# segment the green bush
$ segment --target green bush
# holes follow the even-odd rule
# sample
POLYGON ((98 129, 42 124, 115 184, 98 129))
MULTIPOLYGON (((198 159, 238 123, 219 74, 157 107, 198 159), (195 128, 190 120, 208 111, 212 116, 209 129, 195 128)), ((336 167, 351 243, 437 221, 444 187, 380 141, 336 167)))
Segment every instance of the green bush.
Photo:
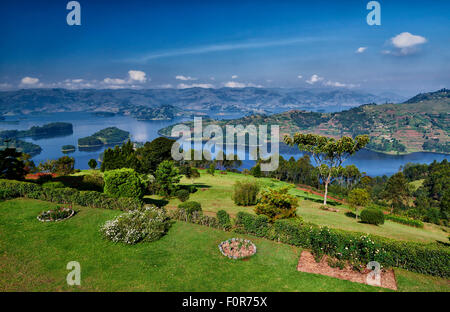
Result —
POLYGON ((385 219, 395 222, 411 226, 421 228, 425 227, 424 226, 423 222, 422 222, 419 220, 417 220, 405 217, 390 214, 385 216, 385 219))
POLYGON ((222 227, 216 217, 208 216, 203 215, 202 211, 195 211, 190 215, 188 216, 185 209, 179 208, 178 209, 170 212, 171 218, 178 220, 189 222, 214 228, 221 229, 222 229, 222 227))
POLYGON ((297 198, 289 194, 288 193, 289 187, 283 187, 279 189, 270 189, 267 191, 262 192, 261 197, 258 203, 255 208, 256 214, 266 215, 270 220, 272 222, 278 219, 288 218, 295 217, 296 215, 297 204, 298 202, 297 198))
POLYGON ((231 227, 231 220, 229 214, 224 210, 219 210, 217 213, 217 218, 219 223, 222 227, 225 230, 229 230, 231 227))
POLYGON ((121 210, 133 210, 142 207, 142 201, 137 198, 119 198, 111 197, 105 194, 93 191, 81 191, 71 188, 54 188, 42 187, 41 185, 33 183, 10 180, 4 180, 0 179, 0 189, 10 198, 22 197, 48 201, 60 204, 74 204, 88 207, 121 210))
POLYGON ((104 189, 105 193, 111 196, 116 197, 124 197, 141 198, 143 197, 146 186, 139 175, 133 169, 127 168, 123 168, 104 172, 105 185, 104 189))
POLYGON ((42 187, 55 188, 63 188, 65 187, 63 183, 59 181, 55 181, 57 182, 46 182, 42 184, 42 187))
POLYGON ((188 200, 190 195, 189 191, 185 189, 181 189, 175 192, 175 196, 182 202, 184 202, 188 200))
POLYGON ((234 185, 234 192, 232 197, 234 201, 237 205, 245 206, 249 206, 257 204, 257 196, 259 192, 260 188, 258 183, 249 181, 242 182, 238 181, 234 185))
POLYGON ((384 224, 384 215, 382 211, 378 209, 367 208, 367 209, 362 210, 360 215, 361 221, 365 223, 377 225, 384 224))
POLYGON ((159 239, 166 234, 171 224, 169 217, 168 217, 164 208, 152 207, 145 207, 142 209, 129 211, 119 216, 112 220, 106 222, 100 229, 101 233, 108 239, 114 242, 122 242, 128 244, 134 244, 143 241, 151 242, 159 239))
POLYGON ((261 215, 255 216, 248 213, 243 212, 239 212, 236 219, 235 223, 237 227, 237 231, 240 232, 250 233, 260 237, 266 237, 268 233, 270 225, 269 223, 269 219, 266 215, 261 215))
POLYGON ((198 211, 202 211, 201 204, 195 201, 187 201, 178 205, 178 208, 185 210, 188 217, 192 215, 193 213, 198 211))
POLYGON ((105 183, 103 178, 101 174, 90 174, 88 175, 84 175, 83 178, 82 182, 83 184, 83 188, 87 190, 91 190, 101 192, 103 192, 105 183))

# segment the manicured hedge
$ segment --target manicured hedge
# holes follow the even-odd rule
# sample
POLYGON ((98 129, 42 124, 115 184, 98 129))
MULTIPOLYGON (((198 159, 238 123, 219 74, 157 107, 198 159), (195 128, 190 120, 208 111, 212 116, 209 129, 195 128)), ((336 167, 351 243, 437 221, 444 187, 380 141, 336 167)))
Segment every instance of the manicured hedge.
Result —
POLYGON ((384 219, 385 221, 384 215, 382 211, 378 209, 368 208, 367 208, 363 210, 362 211, 360 215, 361 221, 365 223, 377 225, 384 224, 384 219))
POLYGON ((53 202, 61 204, 75 204, 83 206, 108 209, 121 210, 125 211, 140 208, 143 204, 141 200, 134 198, 117 198, 111 197, 105 194, 93 191, 81 191, 71 188, 55 188, 43 187, 38 184, 27 182, 0 179, 0 189, 2 192, 7 194, 7 198, 23 197, 53 202))
POLYGON ((411 226, 421 228, 425 227, 422 221, 409 218, 396 215, 387 215, 386 214, 385 219, 395 222, 411 226))
POLYGON ((287 220, 278 220, 270 224, 267 217, 254 215, 243 212, 239 212, 236 219, 236 231, 270 239, 312 250, 317 257, 326 254, 339 259, 348 260, 355 265, 365 265, 371 261, 377 261, 384 267, 398 267, 419 273, 435 275, 447 278, 450 277, 450 248, 432 243, 427 244, 401 241, 360 233, 322 227, 312 224, 287 220))

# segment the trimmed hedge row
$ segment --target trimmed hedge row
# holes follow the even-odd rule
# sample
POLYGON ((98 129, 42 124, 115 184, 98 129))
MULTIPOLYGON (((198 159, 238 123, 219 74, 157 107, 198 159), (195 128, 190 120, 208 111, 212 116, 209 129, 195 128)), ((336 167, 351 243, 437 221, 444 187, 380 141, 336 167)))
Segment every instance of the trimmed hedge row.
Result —
POLYGON ((450 248, 432 243, 424 244, 412 242, 398 241, 382 237, 369 235, 361 233, 327 228, 299 221, 283 220, 277 220, 272 225, 267 217, 254 215, 239 211, 235 222, 237 231, 241 233, 250 234, 309 249, 318 257, 324 254, 344 260, 348 260, 355 266, 364 266, 371 261, 377 261, 384 267, 399 267, 415 272, 448 278, 450 274, 450 248))
POLYGON ((422 221, 409 218, 396 215, 386 215, 385 218, 387 220, 391 220, 391 221, 407 225, 415 227, 422 228, 424 227, 424 225, 422 221))
POLYGON ((63 204, 74 204, 88 207, 110 209, 127 211, 128 210, 133 210, 142 207, 143 203, 141 200, 134 198, 114 198, 102 193, 94 191, 81 191, 71 188, 55 188, 43 187, 40 185, 34 183, 0 179, 0 199, 8 199, 22 197, 36 199, 63 204))

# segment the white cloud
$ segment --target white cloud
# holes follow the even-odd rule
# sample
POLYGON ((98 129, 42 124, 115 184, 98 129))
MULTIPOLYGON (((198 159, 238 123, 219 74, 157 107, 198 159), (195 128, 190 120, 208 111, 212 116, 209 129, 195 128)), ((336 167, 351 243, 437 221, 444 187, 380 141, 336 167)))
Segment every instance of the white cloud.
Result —
POLYGON ((423 44, 427 42, 426 38, 419 35, 414 35, 408 32, 403 32, 390 39, 390 42, 396 50, 392 51, 388 50, 383 50, 382 53, 387 54, 398 56, 402 56, 406 55, 413 54, 418 51, 418 46, 423 44))
POLYGON ((197 80, 197 78, 195 78, 188 76, 181 75, 177 75, 175 78, 178 80, 187 81, 197 80))
POLYGON ((126 84, 126 81, 124 79, 114 78, 106 78, 102 81, 107 84, 120 85, 126 84))
POLYGON ((395 47, 400 48, 407 48, 426 43, 427 39, 423 37, 418 35, 414 35, 408 32, 404 32, 390 39, 392 43, 395 47))
POLYGON ((196 87, 201 88, 214 88, 214 85, 205 83, 196 83, 190 84, 180 83, 182 84, 178 84, 177 87, 179 89, 196 88, 196 87))
POLYGON ((313 84, 315 83, 323 80, 323 77, 319 77, 317 74, 313 74, 309 80, 306 80, 307 83, 312 85, 313 84))
POLYGON ((245 83, 234 81, 228 81, 230 82, 226 82, 223 84, 225 87, 232 88, 239 88, 252 87, 259 88, 263 87, 262 85, 258 85, 251 83, 245 83))
POLYGON ((37 85, 35 84, 39 83, 39 79, 37 78, 28 77, 24 77, 23 79, 22 77, 21 84, 24 85, 37 85))
POLYGON ((297 77, 298 79, 302 79, 304 77, 302 75, 298 75, 297 77))
POLYGON ((237 79, 238 77, 238 75, 233 75, 232 74, 231 79, 237 79))
POLYGON ((129 70, 128 72, 130 81, 134 81, 138 82, 143 83, 147 81, 146 73, 142 71, 136 70, 129 70))
POLYGON ((328 81, 323 83, 325 84, 323 85, 328 86, 342 88, 352 88, 357 87, 360 85, 352 84, 343 83, 339 82, 328 81))
POLYGON ((362 53, 366 51, 367 49, 367 47, 360 47, 354 52, 357 53, 362 53))

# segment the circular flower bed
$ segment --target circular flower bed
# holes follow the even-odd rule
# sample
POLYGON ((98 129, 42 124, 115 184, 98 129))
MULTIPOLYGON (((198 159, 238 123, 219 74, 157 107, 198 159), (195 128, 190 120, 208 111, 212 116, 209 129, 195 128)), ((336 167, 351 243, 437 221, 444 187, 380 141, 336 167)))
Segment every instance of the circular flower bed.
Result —
POLYGON ((58 208, 42 212, 37 216, 37 219, 42 222, 62 221, 71 217, 74 215, 74 210, 70 208, 60 207, 56 207, 58 208))
POLYGON ((219 249, 223 255, 232 259, 237 259, 248 258, 256 253, 256 246, 249 240, 238 238, 233 238, 222 242, 218 245, 219 249))

